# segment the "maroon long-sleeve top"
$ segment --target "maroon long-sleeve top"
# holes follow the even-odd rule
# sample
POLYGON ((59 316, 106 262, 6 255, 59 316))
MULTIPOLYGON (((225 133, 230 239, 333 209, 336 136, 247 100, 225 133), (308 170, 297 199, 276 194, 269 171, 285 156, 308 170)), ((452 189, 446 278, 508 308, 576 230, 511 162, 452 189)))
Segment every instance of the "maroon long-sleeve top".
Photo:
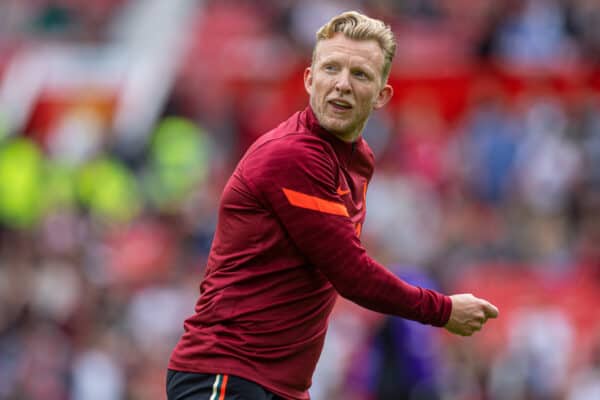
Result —
POLYGON ((437 326, 445 326, 451 311, 451 299, 434 291, 407 284, 368 256, 360 241, 360 233, 366 211, 365 198, 374 163, 372 152, 362 137, 353 143, 344 142, 322 128, 310 107, 295 114, 276 128, 262 136, 250 147, 239 163, 224 189, 220 203, 218 223, 194 315, 184 322, 185 331, 170 359, 169 368, 188 372, 233 374, 255 382, 286 399, 308 399, 312 375, 322 349, 329 317, 338 294, 374 311, 398 316, 437 326))

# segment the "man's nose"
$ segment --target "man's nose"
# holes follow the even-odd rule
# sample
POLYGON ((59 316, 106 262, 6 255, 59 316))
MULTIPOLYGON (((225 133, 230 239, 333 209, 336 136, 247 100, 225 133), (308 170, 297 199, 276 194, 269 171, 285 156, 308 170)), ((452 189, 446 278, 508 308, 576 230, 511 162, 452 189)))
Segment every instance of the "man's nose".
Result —
POLYGON ((351 91, 350 79, 349 72, 347 71, 343 71, 339 74, 338 74, 335 86, 335 90, 339 93, 344 94, 349 94, 351 91))

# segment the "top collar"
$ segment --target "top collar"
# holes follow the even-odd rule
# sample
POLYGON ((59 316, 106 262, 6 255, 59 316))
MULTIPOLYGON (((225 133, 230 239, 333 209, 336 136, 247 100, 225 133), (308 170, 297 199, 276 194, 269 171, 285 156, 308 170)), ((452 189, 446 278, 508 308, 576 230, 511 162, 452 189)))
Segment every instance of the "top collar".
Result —
POLYGON ((313 110, 309 105, 302 113, 306 125, 309 130, 331 143, 335 149, 343 151, 351 151, 361 144, 363 140, 362 136, 353 142, 347 142, 342 140, 321 126, 313 110))

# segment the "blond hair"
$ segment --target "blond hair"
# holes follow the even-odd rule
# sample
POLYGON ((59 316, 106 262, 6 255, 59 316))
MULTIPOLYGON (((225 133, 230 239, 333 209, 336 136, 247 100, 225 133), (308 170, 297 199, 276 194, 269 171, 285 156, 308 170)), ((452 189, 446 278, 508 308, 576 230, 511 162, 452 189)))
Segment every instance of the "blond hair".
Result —
POLYGON ((313 51, 312 60, 314 65, 316 53, 316 48, 319 41, 332 38, 337 33, 341 33, 349 39, 358 40, 373 40, 377 41, 384 54, 384 64, 383 68, 382 81, 385 82, 390 74, 392 62, 396 49, 396 41, 393 33, 389 25, 386 25, 383 21, 369 17, 356 11, 348 11, 334 17, 319 29, 316 34, 316 38, 317 42, 313 51))

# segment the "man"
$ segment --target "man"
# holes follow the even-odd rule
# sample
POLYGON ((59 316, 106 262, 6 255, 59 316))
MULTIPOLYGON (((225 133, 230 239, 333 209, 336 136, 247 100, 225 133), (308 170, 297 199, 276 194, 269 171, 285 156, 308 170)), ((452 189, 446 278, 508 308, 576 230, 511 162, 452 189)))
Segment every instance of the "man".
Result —
POLYGON ((312 63, 304 73, 305 86, 310 98, 309 106, 257 140, 242 158, 224 189, 219 209, 219 219, 195 315, 185 321, 185 332, 172 354, 167 380, 167 391, 169 400, 210 399, 308 399, 312 375, 322 349, 329 315, 339 294, 369 309, 445 328, 456 334, 469 335, 480 329, 488 318, 497 316, 498 310, 490 303, 467 294, 445 296, 434 291, 409 285, 369 257, 359 239, 365 215, 365 201, 367 186, 373 172, 373 156, 361 133, 372 110, 380 109, 391 99, 394 90, 387 82, 395 49, 393 33, 382 22, 355 12, 346 12, 332 19, 318 31, 312 63))

